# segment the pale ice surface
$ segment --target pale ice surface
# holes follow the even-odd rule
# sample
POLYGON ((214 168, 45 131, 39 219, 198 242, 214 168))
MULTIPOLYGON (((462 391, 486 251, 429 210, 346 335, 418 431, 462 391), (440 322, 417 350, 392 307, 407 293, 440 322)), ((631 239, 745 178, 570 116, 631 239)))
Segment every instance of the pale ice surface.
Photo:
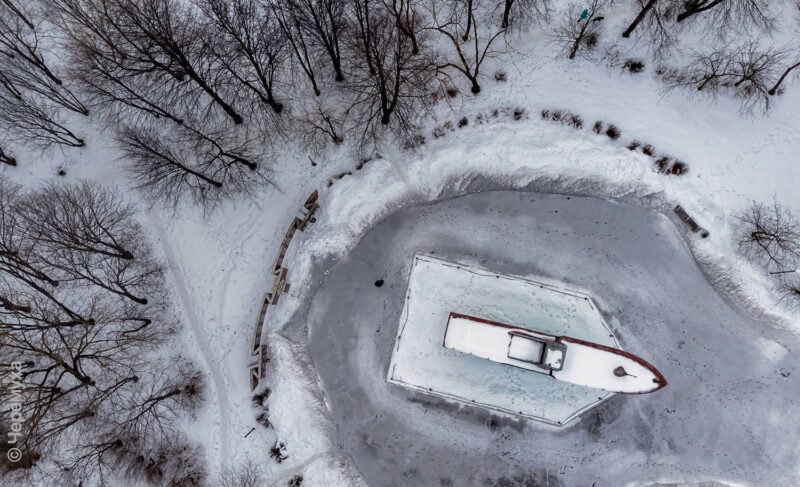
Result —
POLYGON ((454 263, 421 255, 415 255, 406 295, 405 306, 398 329, 397 339, 389 369, 389 380, 398 384, 468 403, 474 403, 496 410, 559 424, 565 423, 574 418, 576 413, 609 397, 608 393, 553 379, 548 375, 529 371, 446 348, 443 344, 449 313, 453 311, 557 335, 569 335, 613 346, 617 344, 599 313, 586 296, 531 281, 493 273, 488 270, 454 263))
POLYGON ((800 364, 794 352, 800 344, 792 335, 778 334, 773 323, 757 320, 716 293, 672 223, 659 213, 591 198, 505 191, 480 193, 401 210, 374 226, 348 254, 316 261, 312 268, 308 297, 283 332, 289 335, 311 333, 308 351, 315 364, 336 431, 335 443, 350 457, 371 487, 424 485, 485 486, 512 485, 515 478, 536 479, 534 485, 567 486, 640 486, 655 482, 713 486, 712 480, 753 486, 797 484, 800 383, 796 379, 800 364), (652 395, 617 395, 561 429, 533 421, 516 420, 386 383, 386 377, 415 252, 507 274, 559 282, 589 293, 625 350, 647 359, 665 375, 670 385, 652 395), (373 284, 379 278, 386 282, 379 288, 373 284))

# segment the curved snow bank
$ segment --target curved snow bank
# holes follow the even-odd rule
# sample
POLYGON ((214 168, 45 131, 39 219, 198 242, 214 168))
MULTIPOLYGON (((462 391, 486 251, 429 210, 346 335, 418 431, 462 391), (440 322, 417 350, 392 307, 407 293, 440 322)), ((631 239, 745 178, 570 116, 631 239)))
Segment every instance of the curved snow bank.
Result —
POLYGON ((292 283, 300 292, 299 299, 288 300, 274 318, 272 328, 279 328, 296 309, 309 285, 309 270, 313 259, 344 254, 356 244, 369 228, 401 207, 424 203, 477 191, 495 189, 515 189, 599 197, 662 211, 675 221, 686 237, 686 242, 710 280, 736 303, 762 319, 778 325, 782 330, 797 333, 796 321, 778 307, 767 280, 758 270, 737 256, 731 244, 731 209, 719 205, 697 173, 679 177, 661 175, 654 172, 649 158, 610 144, 603 137, 575 133, 564 128, 532 121, 525 124, 498 124, 458 132, 445 141, 435 141, 413 159, 407 161, 408 153, 394 153, 372 162, 362 171, 339 181, 321 197, 322 211, 315 226, 302 238, 288 257, 293 273, 292 283), (702 239, 691 233, 672 214, 671 209, 679 202, 712 233, 710 238, 702 239))

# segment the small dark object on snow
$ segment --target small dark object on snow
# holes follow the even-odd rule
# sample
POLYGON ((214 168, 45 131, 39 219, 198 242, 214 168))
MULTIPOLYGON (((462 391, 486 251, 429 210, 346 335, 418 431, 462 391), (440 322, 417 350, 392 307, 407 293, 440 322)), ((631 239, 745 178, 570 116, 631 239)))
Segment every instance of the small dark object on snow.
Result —
POLYGON ((384 282, 384 280, 382 279, 378 279, 380 280, 375 281, 374 285, 379 288, 383 286, 384 282))
POLYGON ((286 451, 286 444, 280 441, 277 441, 275 445, 270 450, 270 455, 277 463, 281 463, 289 457, 286 451))
POLYGON ((293 477, 289 480, 288 485, 290 487, 301 487, 303 482, 303 475, 299 474, 293 477))
POLYGON ((58 176, 65 176, 66 174, 66 169, 62 168, 64 167, 59 167, 57 171, 58 176))
POLYGON ((593 19, 592 18, 592 22, 598 22, 604 20, 605 17, 603 16, 599 16, 593 19))
MULTIPOLYGON (((619 377, 630 376, 636 378, 634 375, 627 373, 627 371, 621 366, 616 367, 613 372, 615 376, 619 377)), ((654 379, 654 382, 659 383, 658 379, 654 379)))
POLYGON ((627 59, 623 65, 623 69, 624 69, 632 73, 640 73, 645 69, 645 64, 642 60, 636 59, 627 59))
POLYGON ((680 218, 682 220, 690 226, 692 232, 697 233, 699 232, 702 238, 707 238, 710 234, 707 230, 699 226, 695 220, 678 204, 673 210, 680 218))
POLYGON ((468 125, 469 121, 467 117, 465 116, 458 121, 457 127, 461 128, 468 125))

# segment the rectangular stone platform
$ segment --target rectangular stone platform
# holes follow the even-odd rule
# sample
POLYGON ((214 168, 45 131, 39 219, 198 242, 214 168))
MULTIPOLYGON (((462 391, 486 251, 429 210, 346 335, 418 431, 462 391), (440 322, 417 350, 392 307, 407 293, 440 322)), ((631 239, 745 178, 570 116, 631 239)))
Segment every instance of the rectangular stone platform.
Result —
POLYGON ((417 254, 414 258, 387 379, 398 385, 446 399, 557 425, 565 424, 614 395, 603 391, 558 381, 547 375, 491 361, 443 347, 443 341, 450 312, 462 313, 557 335, 567 335, 614 347, 619 345, 589 296, 558 286, 523 278, 497 274, 485 269, 446 261, 417 254))

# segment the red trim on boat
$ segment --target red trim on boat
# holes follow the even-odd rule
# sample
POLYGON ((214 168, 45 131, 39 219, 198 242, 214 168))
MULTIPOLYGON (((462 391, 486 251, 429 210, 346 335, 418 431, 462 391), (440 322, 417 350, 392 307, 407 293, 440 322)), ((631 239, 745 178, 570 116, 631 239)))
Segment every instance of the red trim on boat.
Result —
POLYGON ((634 392, 629 394, 643 394, 658 391, 667 385, 667 382, 663 375, 651 364, 643 359, 635 355, 620 349, 615 348, 596 343, 583 340, 567 336, 561 337, 562 342, 571 342, 623 356, 632 360, 643 366, 655 375, 658 381, 658 387, 649 391, 639 392, 634 392))
POLYGON ((512 330, 531 331, 554 337, 564 342, 571 342, 597 349, 620 355, 635 361, 653 373, 656 377, 658 381, 658 387, 649 391, 628 393, 629 394, 641 394, 655 392, 665 387, 667 382, 663 375, 650 363, 639 357, 623 350, 592 342, 567 336, 558 336, 552 335, 536 330, 531 330, 518 326, 511 325, 460 313, 450 312, 449 318, 457 318, 466 319, 490 325, 512 330))
MULTIPOLYGON (((517 329, 525 331, 537 331, 535 330, 529 330, 525 328, 518 326, 506 324, 486 319, 464 314, 453 312, 449 312, 449 318, 457 318, 466 319, 487 324, 509 329, 517 329)), ((555 337, 555 335, 551 335, 546 333, 540 332, 536 332, 555 337)))

